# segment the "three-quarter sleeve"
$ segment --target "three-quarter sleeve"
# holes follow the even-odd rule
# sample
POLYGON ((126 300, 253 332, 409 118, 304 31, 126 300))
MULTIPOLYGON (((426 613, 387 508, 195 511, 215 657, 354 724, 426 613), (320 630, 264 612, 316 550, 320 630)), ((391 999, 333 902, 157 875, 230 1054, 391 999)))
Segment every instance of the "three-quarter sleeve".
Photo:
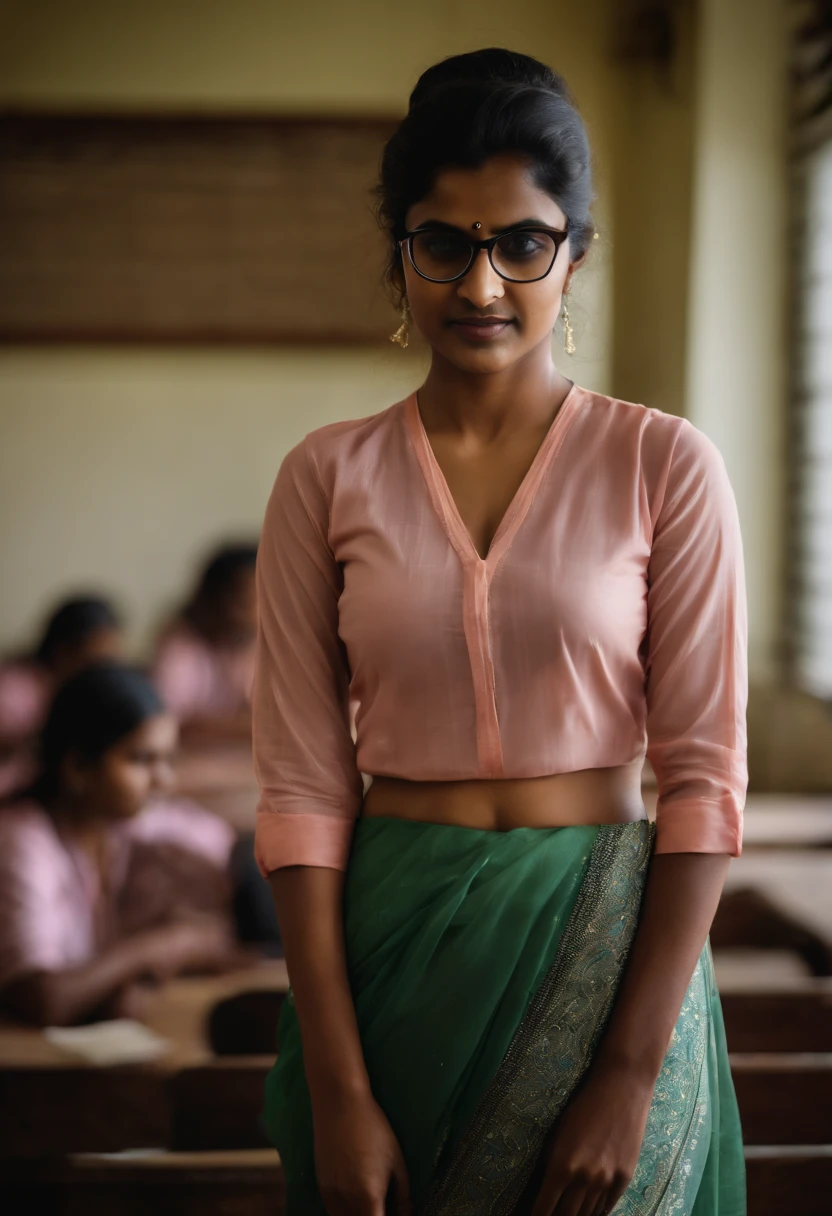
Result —
POLYGON ((741 852, 742 819, 747 783, 746 730, 747 682, 747 612, 742 546, 736 504, 721 455, 711 441, 687 422, 681 423, 664 479, 648 570, 646 658, 647 755, 656 773, 658 788, 656 851, 726 853, 736 856, 741 852))
POLYGON ((282 464, 268 505, 256 564, 259 619, 253 710, 254 763, 261 792, 257 813, 255 853, 262 874, 293 864, 345 869, 363 790, 350 729, 348 663, 338 631, 338 602, 342 589, 342 573, 328 542, 329 505, 304 441, 289 453, 282 464))

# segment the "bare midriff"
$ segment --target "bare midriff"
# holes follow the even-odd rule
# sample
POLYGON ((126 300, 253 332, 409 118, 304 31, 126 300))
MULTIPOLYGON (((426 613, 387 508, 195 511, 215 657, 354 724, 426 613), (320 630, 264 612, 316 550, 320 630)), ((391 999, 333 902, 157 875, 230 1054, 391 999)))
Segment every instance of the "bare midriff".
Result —
POLYGON ((389 817, 483 830, 506 831, 522 827, 548 828, 565 826, 625 823, 647 818, 641 792, 641 760, 624 766, 590 769, 536 778, 434 782, 409 781, 384 777, 375 777, 365 796, 361 814, 368 817, 389 817))

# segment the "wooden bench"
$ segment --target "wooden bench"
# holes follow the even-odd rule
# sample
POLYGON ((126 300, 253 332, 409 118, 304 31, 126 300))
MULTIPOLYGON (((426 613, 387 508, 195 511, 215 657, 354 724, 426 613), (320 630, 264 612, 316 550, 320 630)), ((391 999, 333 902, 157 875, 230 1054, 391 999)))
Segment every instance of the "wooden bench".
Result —
MULTIPOLYGON (((239 991, 271 984, 280 993, 287 985, 285 964, 276 961, 239 974, 176 980, 161 990, 148 1015, 148 1024, 171 1044, 170 1053, 152 1064, 101 1068, 77 1060, 59 1050, 37 1030, 9 1024, 0 1026, 0 1161, 92 1151, 111 1152, 127 1149, 170 1146, 174 1138, 174 1115, 181 1090, 176 1077, 185 1070, 199 1068, 215 1060, 207 1035, 210 1012, 215 1005, 239 991)), ((224 1085, 244 1084, 231 1076, 221 1079, 224 1085)))
POLYGON ((207 1025, 207 1035, 212 1051, 219 1056, 276 1054, 276 1032, 279 1017, 286 993, 272 989, 262 989, 237 993, 217 1003, 210 1014, 207 1025))
POLYGON ((730 1061, 741 1117, 745 1145, 812 1145, 832 1143, 832 1054, 779 1054, 732 1055, 730 1061))
POLYGON ((149 1152, 139 1157, 127 1155, 109 1157, 96 1155, 74 1157, 43 1170, 40 1176, 8 1183, 3 1187, 4 1210, 11 1215, 64 1216, 158 1216, 281 1216, 286 1209, 283 1176, 278 1156, 272 1149, 243 1152, 191 1153, 149 1152))
POLYGON ((796 1146, 792 1148, 765 1146, 746 1148, 746 1158, 748 1203, 748 1216, 830 1216, 832 1189, 832 1145, 820 1146, 796 1146))
MULTIPOLYGON (((25 1212, 48 1216, 146 1216, 149 1211, 156 1216, 281 1216, 285 1209, 284 1183, 277 1155, 269 1149, 244 1152, 196 1153, 150 1153, 139 1159, 92 1156, 72 1159, 39 1179, 6 1185, 3 1189, 4 1207, 13 1216, 25 1212)), ((832 1187, 832 1146, 796 1146, 792 1148, 762 1146, 746 1148, 748 1216, 829 1216, 832 1187)))
POLYGON ((160 1070, 140 1068, 97 1068, 60 1065, 31 1068, 1 1068, 0 1073, 0 1159, 49 1156, 88 1151, 114 1152, 127 1148, 167 1145, 171 1137, 171 1119, 167 1077, 160 1070))
MULTIPOLYGON (((832 1144, 832 1054, 777 1054, 731 1055, 731 1064, 746 1145, 832 1144)), ((173 1080, 171 1147, 179 1150, 238 1149, 255 1148, 268 1143, 261 1119, 265 1079, 273 1061, 271 1057, 231 1057, 180 1072, 173 1080)))
POLYGON ((170 1098, 171 1116, 170 1139, 166 1142, 172 1149, 181 1151, 261 1148, 269 1144, 262 1121, 265 1079, 274 1061, 274 1056, 254 1057, 231 1057, 180 1071, 172 1077, 170 1098))
POLYGON ((743 1053, 770 1052, 832 1052, 832 991, 827 987, 809 987, 802 991, 761 992, 757 991, 722 991, 721 996, 729 1051, 743 1053))

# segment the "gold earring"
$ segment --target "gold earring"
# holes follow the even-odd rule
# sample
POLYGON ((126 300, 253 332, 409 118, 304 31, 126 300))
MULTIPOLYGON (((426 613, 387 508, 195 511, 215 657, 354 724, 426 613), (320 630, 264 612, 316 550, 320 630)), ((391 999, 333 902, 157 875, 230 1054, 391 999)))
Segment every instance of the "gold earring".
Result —
POLYGON ((410 318, 410 314, 406 297, 402 302, 400 313, 402 319, 402 323, 396 331, 390 337, 390 341, 395 343, 403 348, 407 348, 409 344, 409 332, 408 325, 410 318))
POLYGON ((576 349, 574 341, 573 329, 571 323, 569 312, 568 303, 564 296, 562 310, 562 315, 565 343, 565 350, 568 355, 573 355, 576 349))

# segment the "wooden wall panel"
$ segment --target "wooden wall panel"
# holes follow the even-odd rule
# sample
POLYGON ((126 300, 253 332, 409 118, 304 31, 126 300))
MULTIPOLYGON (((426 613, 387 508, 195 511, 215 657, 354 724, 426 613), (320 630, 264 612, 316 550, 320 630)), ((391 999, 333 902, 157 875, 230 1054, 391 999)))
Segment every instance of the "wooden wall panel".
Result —
POLYGON ((331 119, 108 117, 9 115, 0 117, 0 341, 275 342, 362 342, 385 339, 397 322, 381 285, 384 244, 373 217, 373 193, 381 150, 395 120, 331 119))

